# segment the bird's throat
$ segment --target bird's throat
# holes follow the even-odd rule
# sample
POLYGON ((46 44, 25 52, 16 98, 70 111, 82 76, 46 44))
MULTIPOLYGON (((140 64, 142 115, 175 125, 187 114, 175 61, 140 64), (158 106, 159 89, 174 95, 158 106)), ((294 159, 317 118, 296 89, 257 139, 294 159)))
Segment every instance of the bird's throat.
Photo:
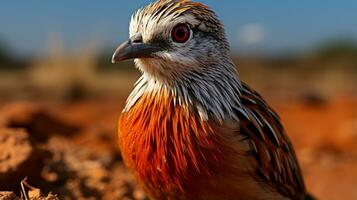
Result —
MULTIPOLYGON (((192 112, 189 107, 185 107, 174 102, 174 98, 163 91, 162 93, 153 93, 143 94, 131 108, 123 113, 120 119, 119 132, 119 142, 123 158, 128 167, 134 170, 139 180, 143 181, 150 191, 155 191, 158 187, 165 192, 174 192, 185 191, 198 185, 202 184, 203 180, 209 182, 209 177, 214 177, 223 171, 226 171, 224 163, 229 163, 230 155, 230 151, 233 156, 233 150, 227 145, 227 141, 214 130, 214 125, 207 121, 202 121, 199 116, 192 112)), ((159 194, 153 194, 155 197, 159 194)))

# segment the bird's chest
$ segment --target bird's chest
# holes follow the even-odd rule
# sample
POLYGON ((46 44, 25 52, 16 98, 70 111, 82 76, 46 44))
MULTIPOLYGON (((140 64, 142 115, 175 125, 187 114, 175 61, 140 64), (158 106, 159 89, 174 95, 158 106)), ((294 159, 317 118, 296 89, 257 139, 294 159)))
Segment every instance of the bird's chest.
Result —
POLYGON ((215 127, 210 123, 202 121, 198 116, 190 112, 188 108, 176 105, 170 101, 160 101, 160 104, 155 101, 146 101, 141 100, 134 105, 128 112, 122 114, 119 124, 119 142, 122 155, 126 164, 136 175, 151 195, 159 199, 171 196, 200 196, 203 190, 207 191, 222 190, 217 185, 221 184, 221 178, 230 173, 231 169, 228 163, 232 164, 230 160, 235 152, 227 143, 225 138, 215 132, 215 127))

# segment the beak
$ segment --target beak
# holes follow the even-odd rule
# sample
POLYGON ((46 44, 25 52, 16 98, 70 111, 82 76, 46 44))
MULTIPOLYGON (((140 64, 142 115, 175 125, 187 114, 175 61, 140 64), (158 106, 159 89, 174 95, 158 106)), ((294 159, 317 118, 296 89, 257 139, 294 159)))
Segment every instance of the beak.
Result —
POLYGON ((112 63, 118 63, 118 62, 130 59, 139 58, 148 58, 153 56, 152 54, 156 52, 158 52, 162 50, 159 46, 156 46, 151 44, 147 44, 143 43, 142 36, 141 34, 136 34, 128 40, 120 45, 118 47, 115 51, 112 58, 112 63))

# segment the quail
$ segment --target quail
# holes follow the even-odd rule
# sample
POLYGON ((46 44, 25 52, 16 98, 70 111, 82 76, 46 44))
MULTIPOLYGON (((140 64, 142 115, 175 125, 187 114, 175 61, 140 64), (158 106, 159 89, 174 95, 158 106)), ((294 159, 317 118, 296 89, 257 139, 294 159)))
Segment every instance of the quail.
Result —
POLYGON ((189 200, 278 200, 285 199, 298 200, 309 199, 294 149, 276 113, 256 91, 240 80, 236 67, 230 56, 230 49, 223 26, 214 11, 206 5, 188 0, 158 0, 132 14, 129 30, 130 39, 118 46, 112 58, 112 62, 117 63, 124 60, 134 59, 135 65, 142 73, 127 101, 119 121, 119 146, 125 164, 152 199, 189 200))

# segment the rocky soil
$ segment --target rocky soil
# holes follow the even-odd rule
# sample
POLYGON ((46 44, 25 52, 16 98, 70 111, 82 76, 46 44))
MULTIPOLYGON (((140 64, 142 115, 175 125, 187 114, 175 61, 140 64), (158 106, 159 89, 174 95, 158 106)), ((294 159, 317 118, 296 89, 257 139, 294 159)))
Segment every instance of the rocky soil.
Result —
MULTIPOLYGON (((135 183, 123 165, 117 145, 116 124, 123 104, 121 100, 114 101, 104 100, 91 100, 72 103, 40 103, 16 102, 0 104, 0 190, 13 192, 0 192, 0 200, 25 199, 119 199, 147 199, 144 192, 135 183)), ((277 101, 272 98, 270 102, 279 113, 294 144, 303 170, 308 188, 319 199, 333 200, 357 198, 357 124, 357 98, 340 96, 321 100, 308 97, 281 102, 277 101)))

